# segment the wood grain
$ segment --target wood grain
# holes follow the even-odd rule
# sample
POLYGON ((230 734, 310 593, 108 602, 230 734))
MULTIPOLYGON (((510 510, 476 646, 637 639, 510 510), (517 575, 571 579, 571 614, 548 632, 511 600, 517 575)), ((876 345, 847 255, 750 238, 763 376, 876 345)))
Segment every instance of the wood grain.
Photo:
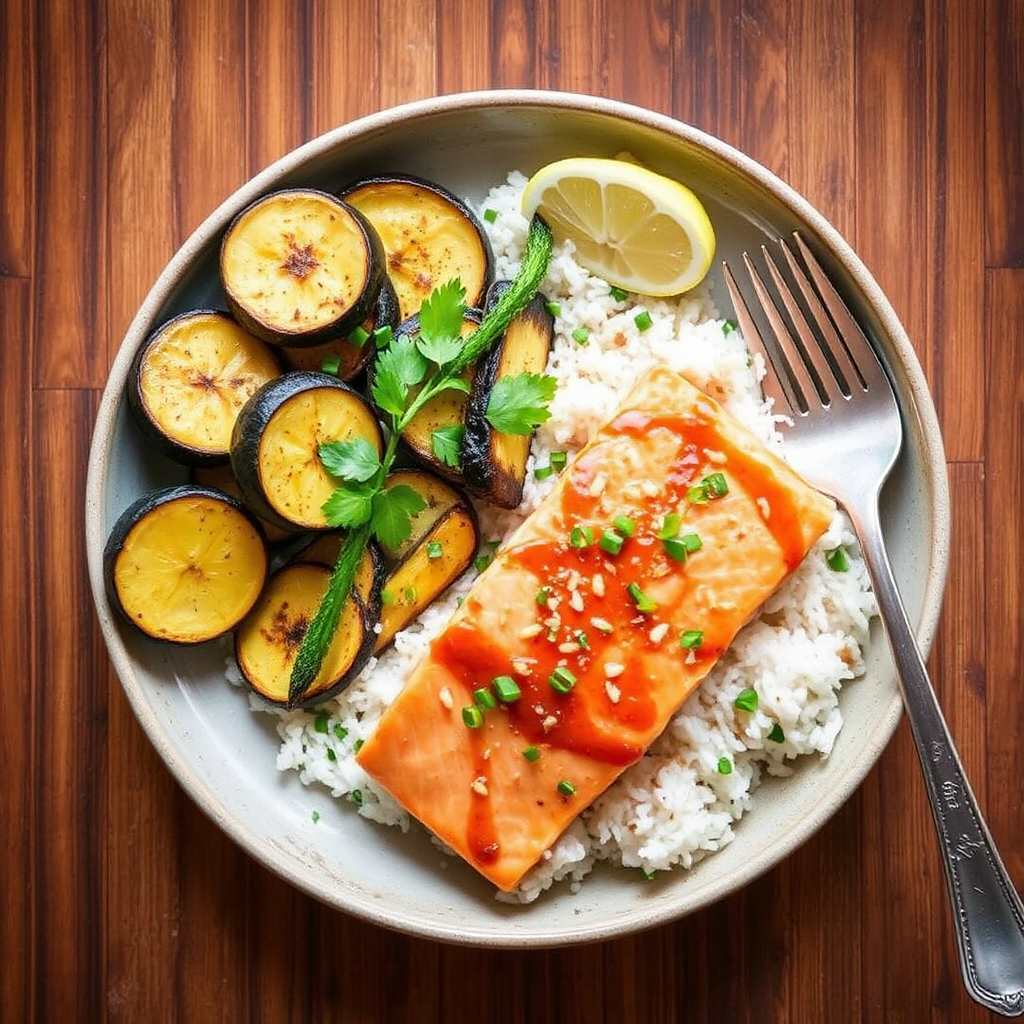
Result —
POLYGON ((833 0, 291 0, 13 0, 0 6, 0 407, 2 466, 0 589, 9 623, 0 633, 0 1019, 6 1024, 59 1021, 300 1022, 735 1024, 742 1022, 957 1022, 994 1020, 963 994, 929 812, 905 723, 862 787, 812 840, 748 889, 682 921, 629 938, 570 949, 496 952, 453 947, 394 934, 328 909, 269 873, 227 839, 179 789, 132 715, 101 644, 86 576, 81 521, 91 428, 107 371, 137 307, 177 245, 241 182, 293 147, 338 124, 396 103, 453 91, 500 87, 557 88, 614 97, 672 115, 744 149, 804 193, 860 252, 903 321, 931 384, 946 440, 954 529, 948 589, 930 666, 959 746, 1015 882, 1024 888, 1024 690, 1021 686, 1024 500, 1024 0, 833 0))

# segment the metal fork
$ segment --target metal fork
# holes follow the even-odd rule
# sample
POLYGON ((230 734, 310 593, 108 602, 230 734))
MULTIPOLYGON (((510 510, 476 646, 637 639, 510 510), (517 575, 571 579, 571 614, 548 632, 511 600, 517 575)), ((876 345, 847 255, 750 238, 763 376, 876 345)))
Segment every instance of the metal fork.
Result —
POLYGON ((912 729, 942 852, 962 975, 969 994, 981 1005, 1006 1017, 1024 1014, 1024 908, 999 856, 969 784, 936 697, 897 587, 884 543, 879 512, 880 493, 902 446, 902 424, 895 394, 877 354, 800 235, 793 236, 800 259, 785 241, 780 243, 788 276, 766 247, 761 248, 772 290, 747 253, 742 258, 772 336, 764 340, 728 264, 723 269, 739 325, 752 351, 760 351, 768 369, 763 384, 766 397, 773 399, 775 412, 793 420, 785 435, 785 456, 808 481, 835 499, 847 511, 860 543, 896 667, 905 709, 912 729))

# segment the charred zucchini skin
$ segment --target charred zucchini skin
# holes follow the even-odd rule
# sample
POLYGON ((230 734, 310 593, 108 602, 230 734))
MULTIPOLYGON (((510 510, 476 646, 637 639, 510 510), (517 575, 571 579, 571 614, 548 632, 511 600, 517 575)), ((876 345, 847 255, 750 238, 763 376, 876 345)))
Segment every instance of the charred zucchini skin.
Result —
MULTIPOLYGON (((546 296, 538 292, 511 323, 502 338, 478 361, 466 405, 465 424, 461 454, 463 481, 472 494, 485 498, 502 508, 516 508, 522 500, 531 436, 505 435, 494 430, 486 418, 491 392, 499 379, 508 374, 544 372, 554 335, 554 318, 548 309, 546 296)), ((493 305, 510 286, 512 282, 495 282, 488 295, 488 308, 493 305)))
POLYGON ((432 290, 458 276, 465 287, 467 306, 481 306, 494 277, 494 255, 487 232, 475 214, 465 202, 436 182, 408 174, 386 173, 361 179, 345 187, 340 193, 341 199, 364 213, 377 230, 384 246, 388 268, 398 292, 403 320, 417 312, 432 290), (463 245, 472 237, 473 243, 461 257, 455 257, 449 240, 446 251, 431 251, 434 247, 425 236, 425 227, 452 218, 465 225, 463 245))
POLYGON ((237 215, 224 233, 220 253, 220 269, 221 283, 230 309, 238 321, 256 336, 271 344, 285 346, 317 345, 347 335, 373 313, 386 272, 385 252, 380 238, 370 222, 360 211, 327 192, 309 188, 297 188, 278 191, 257 199, 237 215), (240 233, 247 228, 247 220, 263 205, 302 197, 315 198, 334 208, 337 216, 349 218, 360 237, 367 265, 362 286, 358 293, 330 322, 314 328, 288 327, 283 323, 264 319, 255 312, 252 302, 243 296, 233 282, 229 268, 232 263, 232 252, 240 233))
MULTIPOLYGON (((135 354, 127 379, 126 396, 135 421, 144 435, 155 447, 174 461, 190 466, 209 466, 228 463, 229 446, 219 444, 203 447, 186 443, 174 434, 172 426, 159 423, 146 399, 144 380, 148 364, 162 345, 174 343, 174 335, 193 328, 197 331, 222 332, 224 337, 248 351, 253 367, 244 379, 218 380, 215 374, 207 374, 208 365, 198 369, 195 376, 201 378, 182 382, 176 394, 184 406, 192 397, 217 389, 222 395, 225 389, 237 392, 246 398, 263 382, 283 372, 280 359, 272 348, 246 330, 227 313, 212 309, 198 309, 179 314, 159 326, 135 354), (259 372, 255 364, 263 364, 259 372)), ((223 401, 218 404, 225 413, 230 406, 223 401)), ((188 344, 181 350, 184 356, 188 351, 188 344)), ((224 436, 230 438, 229 424, 224 436)))
POLYGON ((349 594, 332 648, 338 640, 349 643, 348 655, 335 677, 317 678, 299 701, 289 701, 287 695, 287 678, 304 631, 321 598, 310 601, 304 611, 301 591, 279 600, 278 586, 291 585, 309 575, 325 590, 332 570, 322 563, 295 561, 280 567, 270 578, 259 601, 234 633, 235 659, 244 680, 253 692, 269 705, 288 709, 313 707, 343 691, 359 674, 372 656, 377 636, 375 629, 377 615, 354 590, 349 594), (256 674, 247 653, 255 643, 257 651, 261 642, 271 647, 283 647, 291 653, 280 694, 271 692, 268 685, 269 680, 256 674), (293 614, 308 620, 303 623, 292 619, 293 614), (350 632, 354 627, 359 634, 352 638, 350 632))
POLYGON ((218 503, 243 517, 256 534, 262 553, 262 565, 257 567, 261 585, 254 588, 253 604, 256 600, 269 571, 269 553, 263 529, 257 518, 241 501, 217 489, 196 484, 179 484, 156 489, 142 495, 126 508, 117 519, 108 536, 103 555, 103 568, 105 589, 110 606, 134 629, 150 639, 175 645, 199 643, 230 633, 249 611, 252 605, 241 610, 234 620, 224 622, 221 627, 195 639, 179 639, 142 626, 130 610, 123 604, 116 582, 118 561, 128 543, 133 530, 147 517, 160 514, 161 509, 181 499, 190 499, 218 503))
MULTIPOLYGON (((416 462, 438 475, 455 483, 461 483, 463 479, 461 469, 446 465, 434 454, 431 438, 434 429, 464 425, 467 402, 466 393, 450 389, 431 399, 417 414, 402 433, 403 451, 416 462)), ((415 314, 401 323, 395 333, 396 337, 414 337, 419 331, 419 315, 415 314)), ((464 325, 464 336, 479 326, 483 315, 480 309, 474 307, 466 309, 463 319, 464 325)), ((368 391, 372 394, 374 366, 371 362, 368 374, 368 391)))
MULTIPOLYGON (((312 527, 288 519, 272 505, 264 489, 260 469, 262 439, 275 414, 288 402, 314 389, 332 389, 341 392, 359 413, 360 420, 372 431, 372 437, 367 437, 382 453, 384 444, 382 429, 373 408, 358 391, 332 375, 314 371, 291 371, 271 381, 251 396, 237 418, 232 438, 230 463, 246 502, 262 518, 292 532, 299 532, 312 527)), ((327 529, 326 524, 314 528, 327 529)), ((327 441, 332 438, 310 439, 327 441)))
MULTIPOLYGON (((363 561, 356 572, 354 587, 374 622, 379 615, 381 593, 388 571, 388 564, 380 547, 372 540, 367 544, 363 561)), ((336 563, 345 539, 345 531, 331 530, 307 535, 292 555, 291 561, 315 562, 333 569, 336 563)))
POLYGON ((386 327, 396 332, 400 324, 400 309, 396 291, 389 277, 385 273, 373 314, 359 326, 369 335, 360 347, 350 340, 354 331, 346 337, 334 339, 321 345, 280 348, 282 359, 290 369, 307 370, 321 370, 327 357, 337 356, 340 362, 336 376, 347 383, 353 381, 367 368, 375 353, 375 345, 372 335, 375 330, 386 327))

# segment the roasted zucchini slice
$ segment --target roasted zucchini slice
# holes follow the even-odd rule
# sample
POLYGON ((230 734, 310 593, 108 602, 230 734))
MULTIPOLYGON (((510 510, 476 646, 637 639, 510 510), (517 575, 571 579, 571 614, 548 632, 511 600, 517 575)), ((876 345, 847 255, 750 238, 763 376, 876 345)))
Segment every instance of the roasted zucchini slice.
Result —
POLYGON ((223 237, 220 254, 221 281, 230 308, 240 322, 264 341, 281 345, 313 345, 346 335, 372 314, 385 273, 384 252, 379 238, 364 216, 332 195, 313 189, 293 189, 276 192, 255 201, 235 218, 223 237))
POLYGON ((143 431, 167 455, 180 462, 192 465, 227 461, 233 424, 242 406, 261 385, 281 374, 281 367, 273 350, 224 313, 208 309, 181 314, 162 325, 137 352, 128 375, 127 395, 130 408, 143 431))
MULTIPOLYGON (((462 475, 458 457, 468 398, 466 391, 446 390, 437 395, 424 405, 408 424, 401 435, 406 448, 416 461, 444 477, 461 483, 462 475), (440 455, 434 436, 435 431, 456 431, 454 464, 445 461, 440 455)), ((482 316, 480 309, 468 308, 463 317, 463 336, 470 334, 480 323, 482 316)), ((409 318, 399 326, 396 336, 416 335, 419 330, 419 314, 409 318)), ((469 367, 463 375, 468 388, 473 376, 473 368, 469 367)), ((372 362, 369 371, 369 387, 372 393, 374 366, 372 362)), ((410 396, 415 397, 419 390, 419 386, 410 390, 410 396)))
MULTIPOLYGON (((219 464, 194 466, 190 475, 191 482, 200 486, 216 489, 245 504, 246 500, 229 463, 219 464)), ((257 518, 269 544, 274 547, 296 539, 294 531, 284 529, 276 523, 261 518, 258 513, 250 509, 257 518)))
POLYGON ((121 514, 109 535, 104 553, 104 577, 110 603, 136 628, 149 637, 179 644, 196 644, 232 631, 254 605, 266 581, 269 562, 265 537, 254 516, 240 501, 211 488, 188 484, 157 489, 140 497, 121 514))
MULTIPOLYGON (((372 540, 367 546, 362 560, 356 571, 354 589, 371 615, 375 620, 379 612, 380 595, 387 572, 387 564, 380 548, 372 540)), ((299 548, 292 560, 322 564, 334 569, 347 535, 343 530, 330 530, 312 535, 308 545, 299 548)))
MULTIPOLYGON (((500 378, 526 373, 540 374, 545 371, 554 335, 554 319, 547 307, 547 298, 539 291, 522 311, 511 321, 503 336, 477 363, 466 407, 465 424, 461 455, 463 479, 467 487, 474 493, 501 507, 515 509, 521 502, 532 435, 501 434, 491 426, 486 417, 488 405, 493 388, 500 378)), ((495 282, 488 296, 488 307, 496 302, 512 282, 495 282)))
POLYGON ((385 276, 373 314, 346 337, 312 346, 281 348, 282 357, 286 365, 293 369, 324 370, 347 382, 352 381, 365 369, 375 353, 375 332, 382 329, 396 331, 400 323, 399 306, 396 292, 389 278, 385 276))
POLYGON ((353 591, 343 607, 338 627, 317 675, 301 699, 293 705, 288 700, 290 676, 304 636, 327 590, 331 569, 322 564, 298 562, 281 567, 268 581, 256 605, 235 632, 235 656, 241 674, 253 691, 269 703, 280 706, 307 706, 321 701, 340 691, 356 677, 372 654, 375 641, 375 617, 371 617, 359 596, 353 591))
POLYGON ((287 529, 325 529, 330 526, 321 507, 338 485, 324 467, 319 456, 320 444, 361 437, 374 446, 379 455, 384 451, 380 424, 370 405, 358 392, 332 375, 311 371, 291 371, 270 382, 250 397, 236 421, 231 448, 231 466, 247 502, 263 517, 287 529))
POLYGON ((386 486, 401 484, 413 487, 425 500, 425 508, 413 518, 411 536, 396 549, 382 548, 391 565, 383 584, 380 612, 380 631, 377 636, 375 650, 379 651, 391 643, 396 633, 404 628, 453 583, 471 564, 479 546, 479 530, 475 513, 469 499, 460 491, 426 472, 415 470, 399 470, 389 476, 386 486))
POLYGON ((382 240, 387 262, 387 271, 397 290, 403 320, 416 313, 435 288, 457 277, 465 288, 467 305, 480 306, 493 277, 493 252, 486 233, 476 216, 465 203, 437 184, 410 176, 393 174, 362 179, 341 192, 342 200, 364 213, 382 240))

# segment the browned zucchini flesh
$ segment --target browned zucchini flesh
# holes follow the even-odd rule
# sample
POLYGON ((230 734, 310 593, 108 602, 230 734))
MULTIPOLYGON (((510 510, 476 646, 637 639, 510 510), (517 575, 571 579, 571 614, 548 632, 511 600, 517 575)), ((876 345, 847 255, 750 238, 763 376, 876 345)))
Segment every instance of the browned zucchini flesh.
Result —
POLYGON ((332 373, 340 379, 347 382, 352 381, 365 369, 375 353, 379 332, 394 332, 400 324, 399 309, 397 295, 389 278, 385 276, 373 314, 351 332, 348 336, 312 346, 281 348, 282 357, 286 365, 293 369, 321 370, 332 373))
POLYGON ((131 409, 145 434, 170 457, 188 465, 227 461, 234 421, 243 405, 261 385, 282 373, 275 353, 225 313, 203 310, 181 314, 161 326, 137 353, 128 376, 127 395, 131 409))
POLYGON ((404 485, 412 487, 425 500, 425 507, 413 518, 411 535, 397 549, 384 548, 385 556, 391 560, 391 567, 383 583, 380 613, 380 628, 375 648, 378 652, 390 643, 398 631, 404 628, 451 585, 471 565, 479 546, 479 529, 472 505, 463 493, 428 473, 415 470, 401 470, 389 475, 387 486, 404 485))
MULTIPOLYGON (((504 508, 515 508, 521 503, 532 434, 509 434, 496 431, 487 419, 488 404, 495 385, 500 379, 524 373, 541 374, 545 371, 554 335, 554 318, 548 309, 546 297, 538 292, 528 304, 510 323, 501 339, 478 361, 466 407, 465 426, 461 455, 463 479, 472 492, 504 508)), ((511 282, 495 283, 488 297, 489 305, 495 303, 511 282)))
MULTIPOLYGON (((235 656, 241 674, 253 691, 272 704, 291 707, 288 700, 290 676, 303 639, 326 591, 332 570, 323 564, 299 562, 284 566, 270 578, 258 602, 235 632, 235 656)), ((375 640, 374 623, 356 592, 351 592, 343 608, 338 626, 319 671, 297 706, 309 706, 338 692, 352 681, 372 655, 375 640)))
POLYGON ((401 175, 384 175, 361 180, 341 192, 342 199, 363 213, 376 230, 383 244, 389 273, 398 293, 402 321, 416 313, 433 290, 451 280, 458 278, 465 289, 467 306, 480 306, 493 277, 493 254, 487 235, 479 221, 466 204, 444 188, 419 178, 401 175))
MULTIPOLYGON (((246 505, 246 500, 229 464, 219 464, 195 466, 190 474, 192 482, 201 486, 218 489, 246 505)), ((294 539, 295 535, 294 530, 287 530, 275 523, 262 518, 254 511, 269 544, 275 546, 294 539)))
MULTIPOLYGON (((432 471, 456 482, 462 481, 459 451, 462 440, 468 396, 466 392, 457 390, 445 390, 429 400, 402 431, 402 441, 415 460, 432 471), (442 432, 436 438, 435 432, 442 432)), ((482 314, 479 309, 471 308, 464 313, 462 336, 468 336, 480 324, 482 314)), ((396 333, 396 337, 415 336, 419 330, 418 313, 403 322, 396 333)), ((473 376, 473 368, 468 368, 463 375, 468 389, 473 376)), ((369 385, 372 393, 374 367, 372 363, 369 372, 369 385)), ((420 389, 416 386, 410 390, 410 398, 414 398, 420 389)))
POLYGON ((257 200, 238 215, 226 231, 220 251, 221 282, 231 310, 242 324, 265 341, 282 345, 310 345, 345 336, 373 312, 385 271, 384 254, 378 235, 362 215, 333 196, 315 189, 293 189, 276 192, 257 200))
POLYGON ((332 375, 310 371, 292 371, 270 382, 248 399, 236 422, 231 449, 231 465, 246 500, 261 516, 286 528, 323 529, 330 527, 322 507, 338 483, 324 468, 318 451, 323 443, 361 438, 373 445, 379 456, 383 451, 383 439, 379 422, 367 401, 355 390, 332 375))
POLYGON ((104 554, 105 583, 111 604, 135 627, 152 638, 182 644, 196 644, 231 631, 253 607, 265 583, 268 570, 268 554, 263 533, 252 514, 241 503, 222 492, 195 485, 177 485, 146 493, 120 515, 108 538, 104 554))

